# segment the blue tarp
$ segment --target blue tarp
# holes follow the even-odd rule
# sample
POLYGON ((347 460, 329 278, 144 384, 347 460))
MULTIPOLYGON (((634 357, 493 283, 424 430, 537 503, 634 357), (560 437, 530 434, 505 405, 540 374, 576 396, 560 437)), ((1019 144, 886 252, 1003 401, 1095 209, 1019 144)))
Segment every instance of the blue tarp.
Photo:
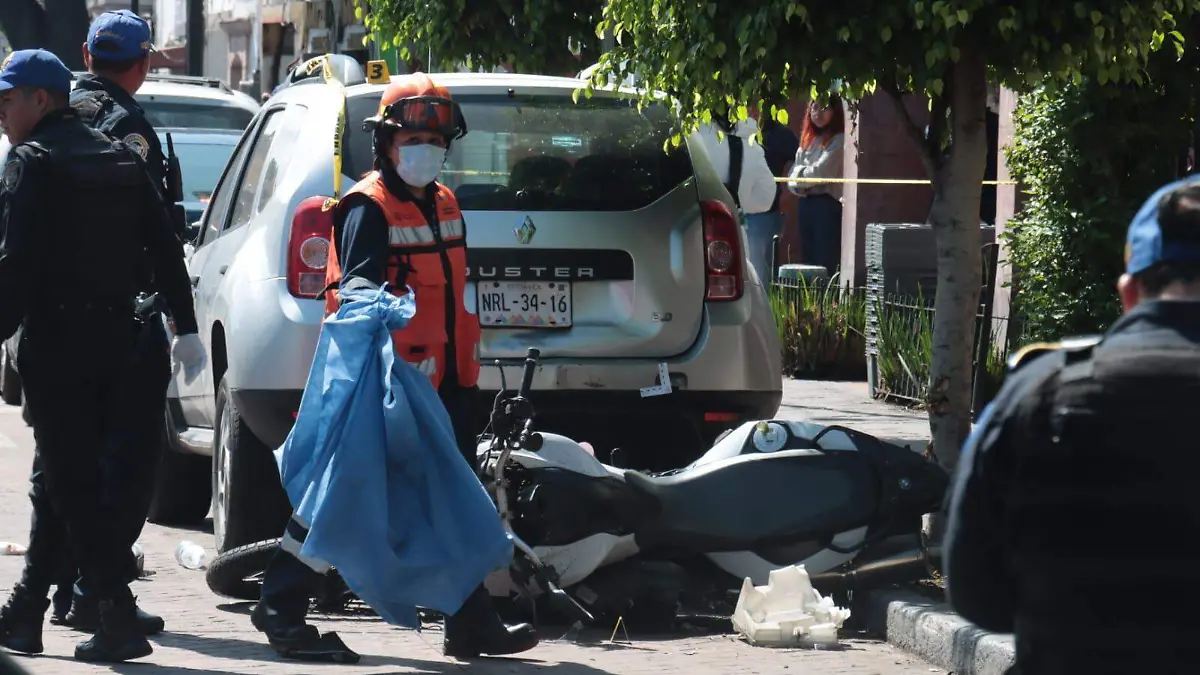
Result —
POLYGON ((390 624, 419 628, 416 606, 453 614, 489 573, 511 562, 513 547, 492 501, 459 452, 450 419, 428 377, 393 354, 391 331, 404 327, 415 312, 412 291, 401 298, 375 288, 342 291, 342 308, 324 322, 295 426, 277 453, 282 481, 297 517, 310 528, 300 553, 333 565, 353 592, 390 624))

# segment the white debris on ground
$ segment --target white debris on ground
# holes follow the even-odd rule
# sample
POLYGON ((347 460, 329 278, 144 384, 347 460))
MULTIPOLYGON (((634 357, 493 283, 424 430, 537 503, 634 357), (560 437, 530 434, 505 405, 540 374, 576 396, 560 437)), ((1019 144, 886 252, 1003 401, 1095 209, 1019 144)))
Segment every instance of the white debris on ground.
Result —
POLYGON ((0 542, 0 555, 9 556, 18 556, 26 554, 26 547, 20 544, 13 542, 0 542))
POLYGON ((785 647, 829 647, 837 645, 839 629, 850 615, 850 609, 836 606, 831 597, 823 597, 813 588, 807 573, 802 564, 772 571, 766 586, 754 586, 749 578, 745 579, 732 619, 734 629, 754 645, 785 647))

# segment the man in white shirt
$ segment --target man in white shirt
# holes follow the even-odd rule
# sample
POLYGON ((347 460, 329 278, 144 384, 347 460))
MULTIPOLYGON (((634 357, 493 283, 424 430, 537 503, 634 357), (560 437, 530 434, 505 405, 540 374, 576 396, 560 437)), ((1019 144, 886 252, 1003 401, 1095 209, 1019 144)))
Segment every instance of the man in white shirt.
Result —
POLYGON ((752 119, 737 123, 731 128, 726 120, 714 116, 714 122, 700 127, 698 133, 716 172, 746 216, 748 250, 747 256, 758 278, 764 286, 769 285, 773 277, 771 266, 773 238, 778 232, 778 216, 771 211, 777 192, 775 178, 767 162, 763 146, 752 138, 758 133, 757 123, 752 119))

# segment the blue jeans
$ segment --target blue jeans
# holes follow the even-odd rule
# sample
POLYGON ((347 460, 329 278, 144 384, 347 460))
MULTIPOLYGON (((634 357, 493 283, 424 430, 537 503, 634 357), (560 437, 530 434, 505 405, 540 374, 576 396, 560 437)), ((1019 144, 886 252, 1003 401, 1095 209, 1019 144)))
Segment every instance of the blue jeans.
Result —
POLYGON ((770 287, 777 271, 772 266, 774 237, 780 233, 782 226, 782 214, 778 212, 764 212, 746 215, 746 225, 748 249, 747 256, 759 279, 764 287, 770 287))
POLYGON ((826 193, 802 198, 797 202, 798 222, 800 237, 801 259, 803 264, 824 266, 831 278, 837 271, 840 263, 842 204, 826 193))

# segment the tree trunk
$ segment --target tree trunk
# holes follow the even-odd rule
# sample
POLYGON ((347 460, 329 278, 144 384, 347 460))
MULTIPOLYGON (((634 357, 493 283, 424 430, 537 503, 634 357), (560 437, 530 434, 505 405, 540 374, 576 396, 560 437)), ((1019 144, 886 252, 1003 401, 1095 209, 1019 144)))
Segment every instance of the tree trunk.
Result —
POLYGON ((35 48, 44 45, 46 35, 45 12, 35 0, 0 0, 0 26, 14 51, 35 48))
POLYGON ((960 60, 951 67, 953 85, 950 92, 951 144, 949 155, 933 177, 934 196, 929 219, 935 236, 938 278, 936 290, 931 373, 928 403, 933 449, 941 465, 952 471, 971 427, 972 353, 981 282, 980 189, 986 166, 986 105, 987 73, 982 53, 971 44, 960 43, 960 60))
MULTIPOLYGON (((44 0, 46 17, 54 17, 47 21, 49 28, 43 46, 57 55, 67 67, 74 71, 81 71, 85 69, 82 53, 82 45, 87 39, 87 34, 90 22, 86 7, 85 0, 44 0)), ((0 0, 1 4, 11 0, 0 0)))
POLYGON ((45 48, 59 57, 68 68, 77 71, 83 70, 82 46, 86 39, 89 22, 85 0, 45 0, 45 9, 35 0, 0 0, 0 26, 14 50, 45 48))

